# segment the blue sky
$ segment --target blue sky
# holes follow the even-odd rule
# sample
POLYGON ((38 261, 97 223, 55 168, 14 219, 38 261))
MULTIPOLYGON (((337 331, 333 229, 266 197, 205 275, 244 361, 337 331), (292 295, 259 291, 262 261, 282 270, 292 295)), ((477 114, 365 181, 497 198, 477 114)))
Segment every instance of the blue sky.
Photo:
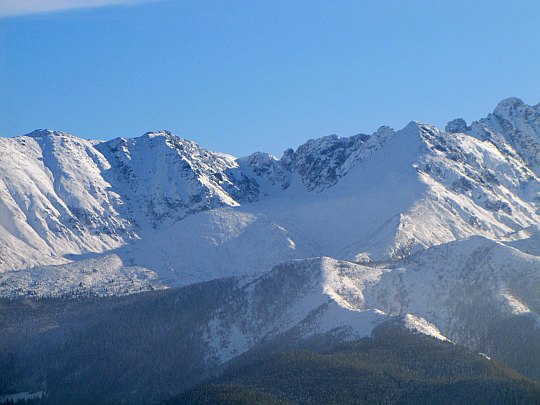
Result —
POLYGON ((261 149, 280 156, 283 150, 313 138, 335 133, 342 136, 374 132, 381 124, 401 128, 414 118, 443 126, 447 120, 460 116, 468 121, 487 115, 503 97, 518 96, 531 105, 540 102, 540 2, 536 1, 253 1, 176 1, 136 2, 120 0, 76 0, 78 9, 65 10, 68 0, 23 0, 27 6, 15 10, 16 0, 6 0, 0 7, 0 136, 15 136, 40 128, 64 130, 85 138, 134 137, 151 130, 168 129, 183 137, 193 139, 208 148, 241 156, 261 149))

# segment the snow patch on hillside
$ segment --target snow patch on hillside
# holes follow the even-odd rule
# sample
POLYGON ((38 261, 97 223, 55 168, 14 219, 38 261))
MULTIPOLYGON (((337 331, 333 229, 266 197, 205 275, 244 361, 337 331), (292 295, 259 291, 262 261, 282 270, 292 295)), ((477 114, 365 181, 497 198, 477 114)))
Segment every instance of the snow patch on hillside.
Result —
POLYGON ((406 314, 403 318, 404 325, 406 329, 416 332, 424 334, 435 338, 442 341, 449 341, 435 326, 424 319, 420 317, 410 314, 406 314))

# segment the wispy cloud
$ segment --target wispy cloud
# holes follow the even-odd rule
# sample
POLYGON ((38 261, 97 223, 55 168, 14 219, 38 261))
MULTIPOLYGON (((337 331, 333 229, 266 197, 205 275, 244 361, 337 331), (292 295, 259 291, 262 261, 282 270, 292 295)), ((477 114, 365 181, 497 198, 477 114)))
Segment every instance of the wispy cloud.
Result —
POLYGON ((101 7, 113 5, 124 5, 148 2, 154 0, 0 0, 0 17, 32 14, 43 13, 58 12, 75 9, 86 8, 101 7))

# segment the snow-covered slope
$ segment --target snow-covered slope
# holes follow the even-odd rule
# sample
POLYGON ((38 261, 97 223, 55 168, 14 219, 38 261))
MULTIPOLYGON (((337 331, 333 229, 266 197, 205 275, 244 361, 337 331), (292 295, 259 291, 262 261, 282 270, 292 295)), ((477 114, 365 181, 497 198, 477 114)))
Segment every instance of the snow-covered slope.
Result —
POLYGON ((485 139, 491 138, 496 143, 503 141, 511 145, 520 156, 539 174, 540 172, 540 103, 535 106, 528 106, 520 98, 509 98, 500 102, 492 114, 485 118, 471 125, 470 133, 485 139))
MULTIPOLYGON (((221 362, 226 361, 245 352, 256 345, 264 343, 285 333, 294 341, 309 339, 330 333, 336 335, 336 341, 350 340, 369 335, 376 326, 390 319, 383 311, 366 307, 363 292, 366 285, 376 282, 380 273, 364 266, 324 257, 296 260, 279 265, 267 273, 235 291, 216 313, 205 329, 204 339, 209 343, 209 357, 221 362)), ((428 334, 441 339, 446 339, 437 329, 424 320, 405 314, 404 324, 418 332, 428 334)))
POLYGON ((539 225, 523 229, 502 239, 503 242, 508 245, 516 248, 526 253, 540 257, 540 223, 539 225))
POLYGON ((26 136, 9 139, 0 137, 0 269, 23 268, 38 264, 54 264, 68 261, 62 255, 87 251, 105 251, 121 245, 129 238, 131 225, 118 214, 122 202, 119 196, 102 177, 101 173, 109 168, 109 164, 100 153, 95 150, 92 143, 62 132, 36 131, 26 136))
POLYGON ((445 340, 450 339, 473 349, 497 355, 497 348, 489 347, 488 342, 498 341, 498 327, 511 320, 530 319, 528 323, 514 324, 514 330, 507 332, 523 338, 527 336, 540 337, 540 259, 494 241, 481 237, 474 237, 433 247, 387 266, 371 267, 324 257, 298 260, 282 264, 239 289, 223 304, 205 330, 205 337, 209 344, 211 354, 223 362, 284 333, 294 336, 294 340, 332 333, 344 340, 369 335, 375 326, 390 319, 399 318, 405 328, 445 340))
POLYGON ((447 336, 453 340, 471 345, 480 337, 482 332, 505 318, 524 315, 528 316, 538 324, 540 312, 540 258, 482 237, 473 237, 468 239, 436 246, 399 261, 383 269, 379 280, 365 291, 367 306, 378 308, 389 314, 400 314, 410 312, 423 317, 435 325, 447 336))
POLYGON ((31 297, 68 297, 72 298, 90 296, 118 296, 165 288, 165 286, 156 273, 143 267, 126 265, 116 254, 109 254, 62 265, 56 265, 35 267, 21 271, 14 270, 0 273, 0 286, 4 291, 4 297, 15 298, 22 296, 31 297))
POLYGON ((104 172, 104 176, 122 196, 125 204, 123 213, 133 222, 140 226, 149 225, 156 228, 166 223, 177 221, 192 213, 225 205, 235 206, 239 203, 227 191, 236 190, 236 186, 227 175, 226 171, 237 166, 234 158, 228 155, 210 152, 193 142, 179 138, 166 131, 148 133, 139 138, 129 139, 119 138, 96 145, 96 149, 102 153, 111 164, 111 170, 104 172))
POLYGON ((224 205, 239 205, 228 192, 240 198, 240 190, 225 176, 225 171, 237 166, 234 159, 227 155, 209 152, 192 142, 181 139, 167 132, 149 133, 133 140, 117 139, 106 142, 87 141, 62 132, 39 130, 25 136, 0 139, 0 268, 5 270, 68 262, 68 256, 107 251, 144 236, 146 231, 161 227, 196 212, 224 205))
POLYGON ((469 127, 461 117, 449 122, 446 127, 447 132, 457 132, 466 133, 493 143, 507 154, 523 159, 538 175, 540 171, 540 103, 534 106, 527 105, 519 98, 512 97, 503 100, 498 104, 494 111, 485 118, 472 122, 469 127))

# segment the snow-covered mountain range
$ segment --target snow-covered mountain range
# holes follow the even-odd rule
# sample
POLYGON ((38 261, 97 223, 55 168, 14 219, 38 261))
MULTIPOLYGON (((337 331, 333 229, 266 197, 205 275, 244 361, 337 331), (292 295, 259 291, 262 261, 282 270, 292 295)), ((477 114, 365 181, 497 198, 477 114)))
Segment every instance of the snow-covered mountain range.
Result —
POLYGON ((378 325, 390 319, 400 319, 407 328, 504 357, 508 354, 495 343, 502 324, 521 321, 518 332, 532 341, 539 337, 540 289, 540 104, 531 107, 515 97, 501 101, 492 114, 469 125, 462 119, 451 120, 444 130, 416 121, 397 131, 384 126, 373 134, 341 138, 334 135, 305 142, 295 150, 286 150, 280 159, 260 152, 241 158, 210 151, 165 131, 148 133, 138 138, 88 141, 63 132, 39 130, 24 136, 0 139, 0 296, 12 298, 34 296, 124 295, 230 277, 235 279, 227 300, 213 310, 211 321, 199 327, 207 359, 220 363, 285 334, 298 339, 338 331, 343 340, 366 336, 378 325))
MULTIPOLYGON (((163 131, 132 139, 117 138, 107 142, 87 141, 63 132, 39 130, 25 136, 0 139, 0 269, 5 273, 39 266, 64 265, 89 257, 115 254, 127 265, 146 267, 167 285, 179 285, 232 275, 261 272, 289 259, 324 256, 360 262, 395 260, 434 245, 479 235, 498 240, 539 223, 540 185, 539 177, 540 105, 529 107, 517 98, 503 100, 491 115, 469 126, 460 118, 449 123, 445 131, 414 121, 398 132, 384 126, 373 134, 341 138, 334 135, 309 141, 294 150, 288 149, 280 160, 260 152, 240 159, 213 152, 163 131)), ((42 271, 32 270, 33 274, 52 272, 49 266, 42 271)))

